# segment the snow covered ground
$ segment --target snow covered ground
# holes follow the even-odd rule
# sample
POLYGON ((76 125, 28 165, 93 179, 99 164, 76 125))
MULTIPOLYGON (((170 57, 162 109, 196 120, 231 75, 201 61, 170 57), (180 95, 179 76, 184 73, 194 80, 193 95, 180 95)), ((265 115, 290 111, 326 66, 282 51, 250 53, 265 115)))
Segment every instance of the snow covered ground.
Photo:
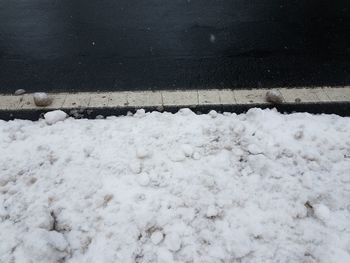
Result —
POLYGON ((291 114, 284 115, 272 110, 251 109, 247 114, 220 114, 196 115, 188 109, 182 109, 176 114, 138 111, 135 115, 97 120, 85 120, 65 119, 65 114, 47 115, 48 121, 40 120, 35 122, 20 120, 5 122, 0 120, 0 262, 92 262, 296 262, 350 262, 350 119, 332 115, 291 114))

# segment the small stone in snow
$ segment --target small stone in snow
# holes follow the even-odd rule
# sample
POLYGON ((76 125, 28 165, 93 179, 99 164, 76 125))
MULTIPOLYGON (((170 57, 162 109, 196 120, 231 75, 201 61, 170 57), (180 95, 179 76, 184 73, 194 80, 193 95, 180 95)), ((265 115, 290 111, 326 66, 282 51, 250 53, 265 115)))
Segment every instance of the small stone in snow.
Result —
POLYGON ((162 106, 157 106, 156 109, 157 111, 162 112, 164 111, 164 106, 160 105, 162 106))
POLYGON ((41 92, 37 92, 33 94, 34 100, 34 101, 37 107, 38 106, 43 107, 51 105, 52 101, 53 101, 51 97, 49 97, 47 93, 41 92))
POLYGON ((162 232, 160 231, 157 231, 153 232, 151 236, 151 240, 154 245, 157 245, 163 240, 164 236, 162 232))
POLYGON ((53 110, 55 111, 51 111, 44 114, 44 118, 46 123, 50 125, 51 125, 57 122, 65 120, 67 118, 67 114, 63 111, 59 110, 53 110))
POLYGON ((17 96, 22 95, 27 92, 23 89, 17 89, 14 94, 15 95, 17 96))
POLYGON ((283 98, 280 92, 276 90, 269 90, 266 94, 266 101, 274 104, 281 104, 283 102, 283 98))

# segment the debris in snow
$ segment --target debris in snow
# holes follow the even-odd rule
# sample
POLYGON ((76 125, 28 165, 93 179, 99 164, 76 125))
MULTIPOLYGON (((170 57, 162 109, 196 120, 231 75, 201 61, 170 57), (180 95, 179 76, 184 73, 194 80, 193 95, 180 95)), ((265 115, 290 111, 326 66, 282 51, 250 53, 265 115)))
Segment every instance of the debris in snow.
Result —
POLYGON ((61 110, 53 110, 55 111, 51 111, 44 114, 44 118, 46 123, 50 125, 54 124, 60 121, 62 121, 66 119, 68 115, 63 111, 61 110))
POLYGON ((275 90, 269 90, 268 92, 267 90, 266 97, 266 101, 274 104, 281 104, 283 102, 283 98, 281 93, 279 92, 281 91, 275 90))
POLYGON ((164 239, 164 235, 161 231, 157 230, 151 234, 151 240, 154 245, 158 245, 161 241, 162 243, 163 237, 164 239))
POLYGON ((175 252, 179 250, 180 250, 181 246, 181 239, 178 234, 174 233, 173 233, 166 235, 165 242, 167 248, 171 251, 175 252))
POLYGON ((4 220, 9 217, 9 216, 6 210, 3 206, 4 205, 0 204, 0 219, 3 220, 4 220))
POLYGON ((14 94, 15 95, 17 96, 25 94, 27 92, 23 89, 17 89, 14 94))
POLYGON ((327 206, 326 206, 322 204, 318 204, 313 206, 314 214, 315 216, 323 222, 325 223, 329 220, 330 216, 330 211, 327 206))
POLYGON ((107 206, 107 205, 113 198, 114 197, 113 194, 108 194, 104 196, 103 205, 103 206, 107 206))
POLYGON ((304 131, 299 130, 301 131, 297 131, 294 135, 294 137, 297 141, 298 140, 302 139, 304 135, 303 132, 304 131))
POLYGON ((41 92, 37 92, 33 94, 34 101, 36 105, 36 106, 45 107, 51 105, 53 100, 47 93, 41 92))
POLYGON ((157 111, 162 112, 164 111, 164 106, 160 105, 161 106, 157 106, 156 109, 157 111))

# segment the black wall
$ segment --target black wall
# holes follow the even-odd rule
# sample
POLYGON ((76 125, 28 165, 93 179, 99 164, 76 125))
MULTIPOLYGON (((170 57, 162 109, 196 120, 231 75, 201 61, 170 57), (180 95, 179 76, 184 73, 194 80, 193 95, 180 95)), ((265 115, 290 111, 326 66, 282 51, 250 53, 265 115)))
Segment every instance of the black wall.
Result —
POLYGON ((191 88, 222 88, 284 86, 343 85, 350 83, 350 2, 346 0, 339 1, 273 0, 0 0, 0 92, 12 92, 18 88, 24 88, 29 91, 42 90, 52 91, 69 90, 97 90, 191 88))

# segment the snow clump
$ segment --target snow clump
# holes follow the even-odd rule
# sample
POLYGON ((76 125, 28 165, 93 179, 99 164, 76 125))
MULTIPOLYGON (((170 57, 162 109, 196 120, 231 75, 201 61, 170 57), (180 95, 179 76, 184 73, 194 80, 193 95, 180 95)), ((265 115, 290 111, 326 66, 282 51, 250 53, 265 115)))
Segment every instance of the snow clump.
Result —
POLYGON ((52 125, 60 121, 62 121, 66 119, 68 115, 63 111, 61 110, 53 110, 55 111, 51 111, 44 114, 44 118, 46 123, 50 125, 52 125))

